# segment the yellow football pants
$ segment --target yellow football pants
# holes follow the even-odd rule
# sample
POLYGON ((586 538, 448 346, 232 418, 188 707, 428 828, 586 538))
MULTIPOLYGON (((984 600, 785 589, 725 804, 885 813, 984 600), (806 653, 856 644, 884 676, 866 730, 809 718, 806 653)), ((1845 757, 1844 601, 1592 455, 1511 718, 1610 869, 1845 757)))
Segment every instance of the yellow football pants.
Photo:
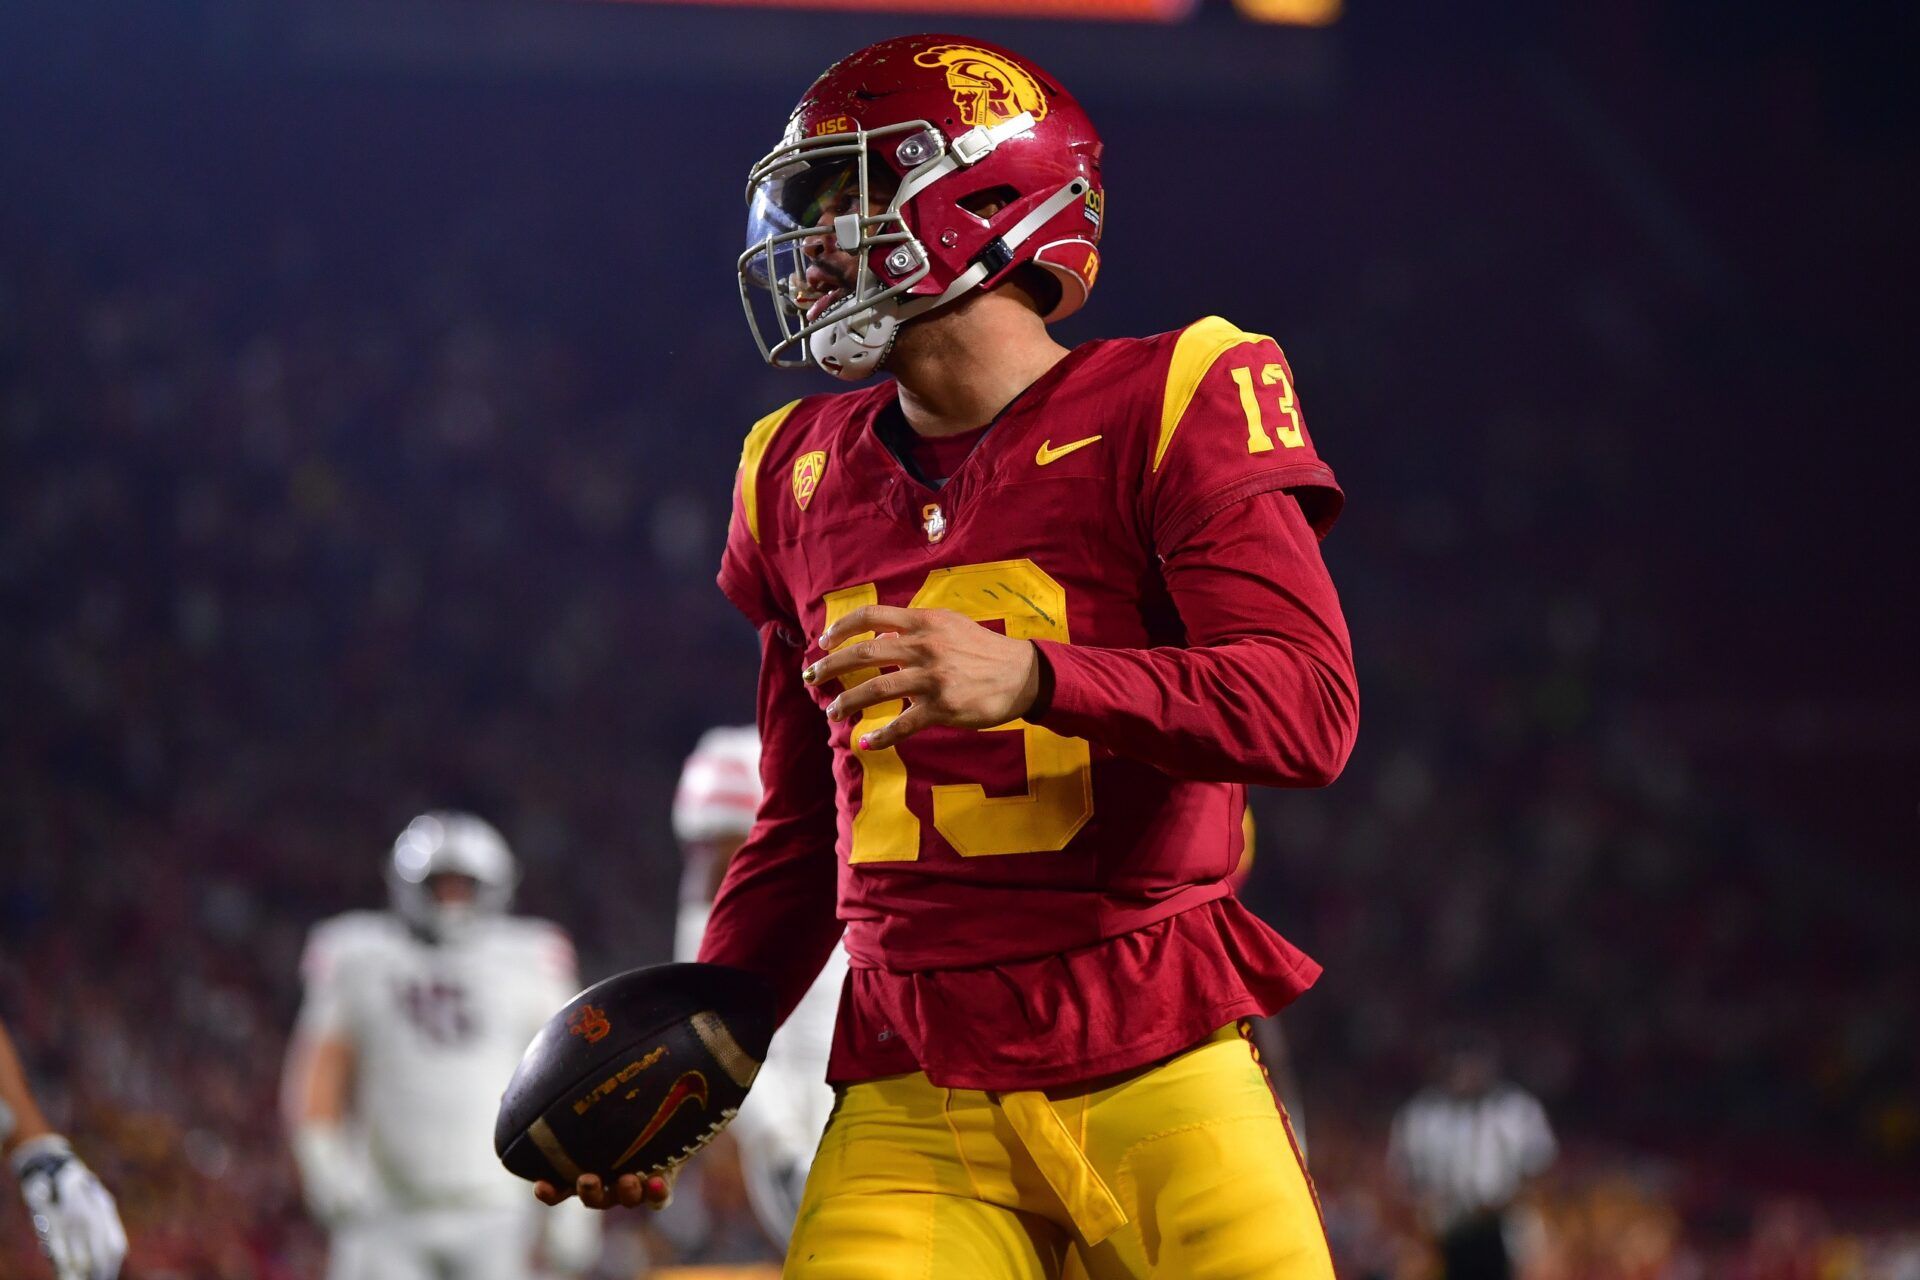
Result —
POLYGON ((1228 1027, 1190 1051, 1106 1087, 1080 1091, 998 1094, 935 1087, 920 1073, 855 1084, 845 1089, 813 1163, 782 1275, 790 1280, 1331 1280, 1333 1272, 1315 1197, 1261 1067, 1237 1028, 1228 1027))

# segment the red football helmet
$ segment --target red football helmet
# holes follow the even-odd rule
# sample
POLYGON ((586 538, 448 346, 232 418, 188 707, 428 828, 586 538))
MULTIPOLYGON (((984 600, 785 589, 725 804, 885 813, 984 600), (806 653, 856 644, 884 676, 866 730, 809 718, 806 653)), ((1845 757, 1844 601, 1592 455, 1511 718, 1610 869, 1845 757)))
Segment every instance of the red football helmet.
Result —
POLYGON ((814 364, 843 379, 865 378, 884 363, 900 324, 1003 280, 1020 263, 1033 262, 1059 283, 1059 300, 1045 319, 1062 319, 1080 308, 1096 279, 1104 204, 1098 136, 1081 106, 1044 71, 1017 54, 983 42, 940 34, 882 40, 839 61, 813 84, 793 113, 781 144, 753 167, 748 179, 749 245, 737 263, 743 304, 763 358, 778 368, 814 364), (855 263, 852 275, 823 284, 820 268, 830 242, 855 263))

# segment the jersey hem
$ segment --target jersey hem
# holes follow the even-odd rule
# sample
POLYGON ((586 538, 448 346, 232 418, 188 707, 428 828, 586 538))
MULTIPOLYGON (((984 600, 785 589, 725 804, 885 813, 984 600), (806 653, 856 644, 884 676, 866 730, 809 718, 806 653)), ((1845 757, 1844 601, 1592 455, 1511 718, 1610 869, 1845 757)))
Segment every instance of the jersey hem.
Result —
POLYGON ((865 983, 854 970, 846 989, 828 1073, 839 1085, 919 1070, 939 1086, 1009 1091, 1060 1087, 1134 1069, 1190 1047, 1238 1017, 1277 1013, 1315 983, 1323 968, 1228 896, 1170 919, 1187 925, 1162 923, 1108 942, 1089 967, 1060 956, 1060 964, 1035 968, 1019 965, 950 973, 958 982, 920 989, 911 975, 875 974, 865 983), (1036 1004, 1016 998, 1012 1007, 999 999, 1011 984, 1024 990, 1049 983, 1055 994, 1036 1004), (1141 945, 1119 945, 1128 937, 1141 945))
MULTIPOLYGON (((1071 1063, 1059 1071, 1020 1075, 1017 1079, 994 1074, 921 1068, 935 1087, 1000 1092, 1061 1089, 1118 1073, 1147 1067, 1202 1044, 1222 1026, 1246 1017, 1265 1016, 1285 1007, 1284 1002, 1268 1010, 1259 998, 1250 993, 1209 1007, 1209 1011, 1193 1020, 1194 1026, 1205 1024, 1199 1031, 1185 1024, 1177 1031, 1115 1051, 1071 1063)), ((848 1086, 884 1076, 855 1074, 828 1081, 835 1086, 848 1086)))

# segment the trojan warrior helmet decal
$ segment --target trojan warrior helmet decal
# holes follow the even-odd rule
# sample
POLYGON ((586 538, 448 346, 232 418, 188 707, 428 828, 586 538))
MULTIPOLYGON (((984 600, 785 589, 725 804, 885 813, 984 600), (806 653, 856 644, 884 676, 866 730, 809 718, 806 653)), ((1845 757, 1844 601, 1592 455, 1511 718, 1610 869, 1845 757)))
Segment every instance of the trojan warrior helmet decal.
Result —
POLYGON ((914 62, 925 67, 944 67, 948 86, 963 122, 970 126, 995 126, 1028 111, 1036 122, 1045 118, 1048 109, 1047 98, 1038 81, 1032 75, 1003 56, 977 47, 964 45, 940 45, 916 54, 914 62))

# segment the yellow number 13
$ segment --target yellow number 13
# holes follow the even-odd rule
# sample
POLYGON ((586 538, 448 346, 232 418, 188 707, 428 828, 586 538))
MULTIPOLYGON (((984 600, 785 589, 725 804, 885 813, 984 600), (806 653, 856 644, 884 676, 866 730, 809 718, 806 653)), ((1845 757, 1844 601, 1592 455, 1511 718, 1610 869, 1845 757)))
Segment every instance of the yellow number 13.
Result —
MULTIPOLYGON (((1019 731, 1024 736, 1027 788, 1023 794, 990 797, 979 783, 935 784, 931 789, 934 827, 960 855, 972 857, 1062 850, 1093 814, 1089 745, 1084 739, 1065 737, 1019 719, 982 732, 1019 731)), ((1021 559, 934 570, 908 605, 912 608, 951 609, 980 622, 1002 621, 1009 637, 1069 641, 1064 587, 1030 560, 1021 559)), ((851 862, 911 861, 919 857, 922 824, 906 805, 907 769, 897 749, 855 752, 863 771, 862 800, 852 824, 851 862)), ((823 601, 828 626, 857 607, 879 602, 875 583, 828 592, 823 601)), ((868 707, 852 730, 855 741, 904 711, 904 702, 897 699, 868 707)), ((875 667, 849 673, 841 683, 849 689, 880 674, 875 667)), ((845 644, 871 638, 870 632, 848 638, 845 644)))
MULTIPOLYGON (((1293 387, 1284 365, 1269 362, 1260 369, 1260 382, 1267 386, 1278 385, 1281 389, 1278 406, 1284 420, 1277 430, 1280 441, 1287 448, 1301 447, 1304 443, 1301 419, 1297 406, 1293 387)), ((1272 451, 1274 443, 1267 433, 1251 367, 1241 366, 1231 368, 1231 374, 1239 388, 1241 402, 1248 424, 1248 451, 1254 454, 1272 451)))

